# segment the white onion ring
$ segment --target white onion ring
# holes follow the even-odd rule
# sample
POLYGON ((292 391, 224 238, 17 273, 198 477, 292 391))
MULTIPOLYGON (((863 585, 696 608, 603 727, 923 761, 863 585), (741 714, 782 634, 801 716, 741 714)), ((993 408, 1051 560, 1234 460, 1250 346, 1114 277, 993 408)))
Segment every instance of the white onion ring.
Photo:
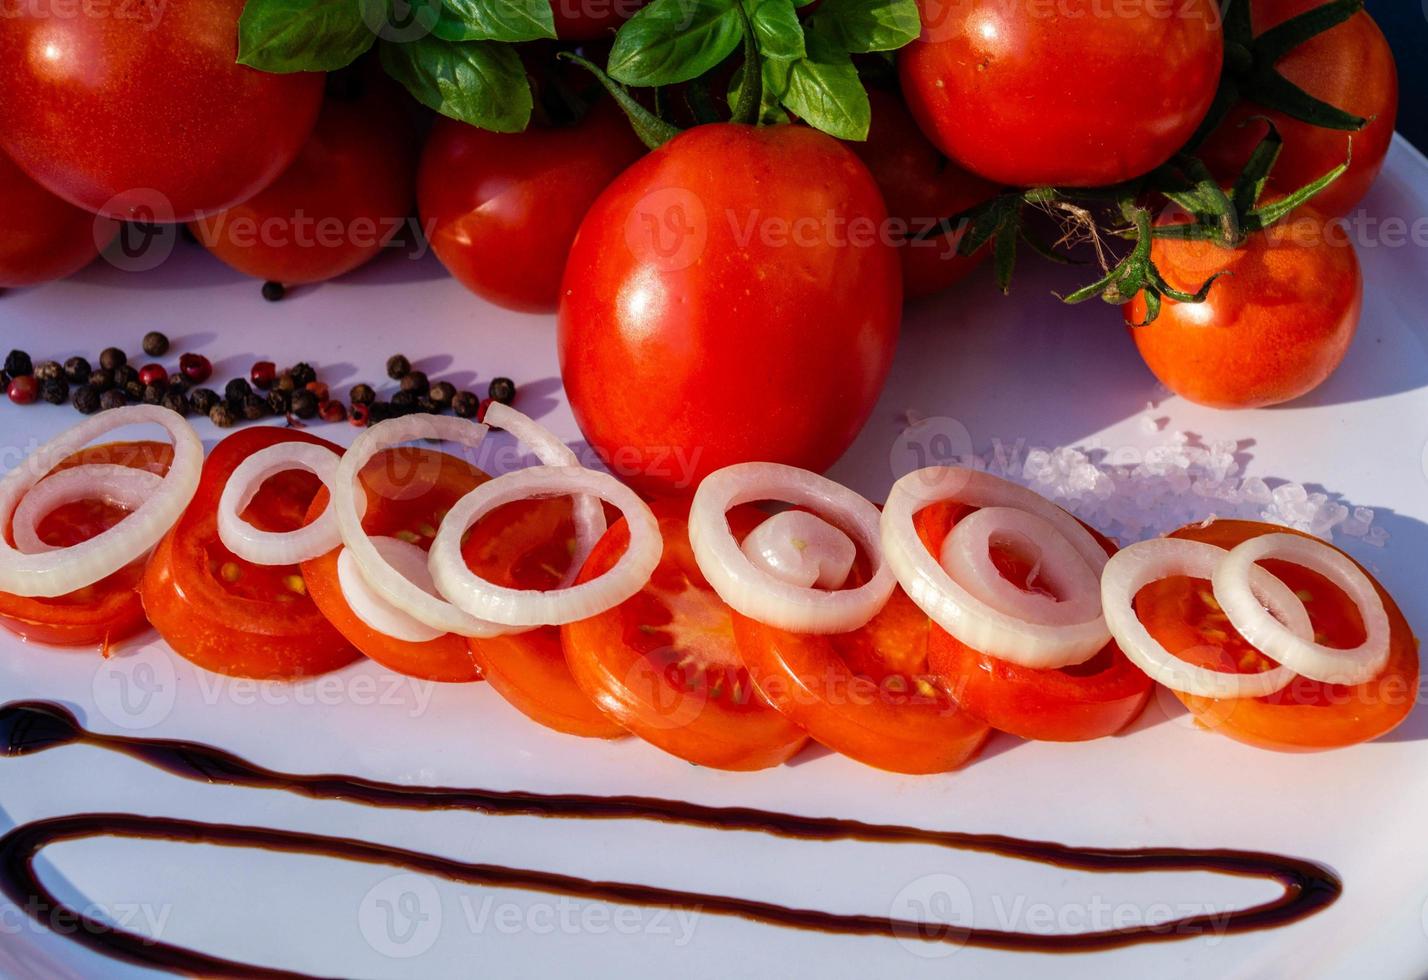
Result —
POLYGON ((471 491, 454 506, 441 524, 429 554, 429 564, 438 592, 472 617, 509 627, 560 625, 597 615, 631 598, 647 583, 661 559, 663 543, 657 519, 647 504, 632 490, 609 475, 581 467, 561 466, 538 466, 505 474, 471 491), (461 544, 467 530, 496 508, 515 501, 583 494, 607 501, 622 511, 629 527, 630 540, 625 552, 610 570, 583 584, 547 591, 500 587, 473 574, 462 557, 461 544))
MULTIPOLYGON (((1134 608, 1135 597, 1144 587, 1175 575, 1209 580, 1230 552, 1205 542, 1168 538, 1142 541, 1121 550, 1109 560, 1102 578, 1102 599, 1106 617, 1120 650, 1148 676, 1171 690, 1210 698, 1223 699, 1263 697, 1281 690, 1293 680, 1295 673, 1285 665, 1252 675, 1211 669, 1192 664, 1172 654, 1156 641, 1139 619, 1134 608)), ((1263 569, 1255 566, 1252 579, 1252 600, 1258 607, 1263 600, 1277 616, 1281 616, 1295 635, 1312 636, 1312 629, 1304 604, 1286 585, 1263 569)))
POLYGON ((363 528, 356 501, 360 487, 358 479, 362 470, 379 452, 414 440, 439 439, 460 444, 473 449, 480 445, 488 430, 486 426, 458 418, 435 416, 423 414, 388 420, 366 429, 353 443, 339 463, 332 495, 332 504, 342 541, 363 576, 376 594, 398 609, 433 629, 469 636, 492 636, 502 632, 491 624, 474 618, 448 602, 426 592, 394 568, 381 554, 363 528))
POLYGON ((919 540, 913 517, 928 505, 952 500, 976 507, 1008 507, 1040 517, 1055 530, 1096 574, 1105 567, 1107 555, 1094 536, 1071 515, 1032 491, 981 471, 958 467, 931 467, 905 475, 892 487, 882 514, 882 542, 888 560, 905 592, 936 623, 967 646, 1033 669, 1051 669, 1082 663, 1097 653, 1111 638, 1102 615, 1068 626, 1031 622, 988 606, 956 581, 919 540))
POLYGON ((62 506, 84 500, 96 500, 133 512, 152 496, 163 482, 163 478, 149 471, 116 464, 86 464, 56 472, 40 481, 23 497, 13 515, 13 534, 17 549, 26 554, 36 554, 60 550, 40 539, 38 527, 44 518, 62 506))
POLYGON ((798 588, 836 590, 845 584, 856 560, 856 545, 847 534, 809 511, 791 510, 775 514, 758 525, 744 540, 740 549, 753 565, 798 588))
MULTIPOLYGON (((507 431, 521 442, 530 447, 542 464, 549 466, 581 466, 577 456, 568 446, 546 428, 521 412, 498 402, 488 404, 484 419, 487 425, 507 431)), ((558 587, 564 588, 573 583, 585 561, 608 528, 602 504, 597 497, 583 495, 575 497, 573 514, 576 534, 575 548, 568 568, 558 587)))
POLYGON ((804 469, 776 463, 744 463, 728 466, 706 477, 696 491, 689 517, 689 540, 697 562, 712 588, 728 606, 751 619, 788 631, 809 634, 847 633, 866 624, 885 605, 897 583, 884 556, 879 534, 878 508, 851 489, 804 469), (857 540, 873 563, 869 580, 855 589, 828 591, 795 583, 750 560, 732 534, 725 515, 739 504, 776 499, 834 517, 841 526, 834 529, 857 540))
MULTIPOLYGON (((345 600, 358 619, 377 632, 395 639, 413 643, 424 643, 447 635, 430 627, 392 605, 372 589, 346 548, 342 548, 337 559, 338 581, 345 600)), ((417 546, 393 537, 375 536, 370 539, 378 552, 388 564, 419 587, 435 595, 427 565, 427 553, 417 546)))
POLYGON ((1213 594, 1237 631, 1263 654, 1299 674, 1324 683, 1352 685, 1368 682, 1382 672, 1390 656, 1390 625, 1385 607, 1371 580, 1351 559, 1319 540, 1291 534, 1275 533, 1252 538, 1231 549, 1212 575, 1213 594), (1297 564, 1319 573, 1343 590, 1360 611, 1366 635, 1364 641, 1353 649, 1337 649, 1314 642, 1311 634, 1295 635, 1258 605, 1249 586, 1253 571, 1260 568, 1256 563, 1265 559, 1279 559, 1297 564))
MULTIPOLYGON (((294 441, 273 445, 251 455, 235 468, 223 490, 217 509, 217 528, 223 544, 238 557, 255 564, 268 566, 293 565, 321 557, 342 543, 331 501, 314 521, 291 532, 271 532, 260 530, 240 517, 270 477, 292 470, 305 470, 316 476, 332 492, 340 458, 339 454, 322 445, 294 441)), ((365 511, 365 494, 358 506, 365 511)))
POLYGON ((1101 612, 1099 576, 1049 522, 1026 511, 1003 507, 983 507, 959 521, 943 543, 940 558, 943 569, 969 593, 996 611, 1041 625, 1069 626, 1095 619, 1101 612), (1039 555, 1031 577, 1046 582, 1055 596, 1026 591, 1016 586, 1001 573, 991 558, 990 547, 1010 539, 1039 555))
POLYGON ((37 449, 27 459, 0 479, 0 528, 11 520, 22 498, 58 464, 104 434, 121 427, 155 422, 169 432, 174 448, 174 457, 159 489, 124 520, 91 539, 71 547, 27 555, 16 550, 0 534, 0 591, 22 596, 52 598, 72 593, 117 572, 152 549, 179 519, 198 489, 204 457, 202 444, 192 426, 175 412, 157 406, 139 405, 108 410, 83 421, 37 449))

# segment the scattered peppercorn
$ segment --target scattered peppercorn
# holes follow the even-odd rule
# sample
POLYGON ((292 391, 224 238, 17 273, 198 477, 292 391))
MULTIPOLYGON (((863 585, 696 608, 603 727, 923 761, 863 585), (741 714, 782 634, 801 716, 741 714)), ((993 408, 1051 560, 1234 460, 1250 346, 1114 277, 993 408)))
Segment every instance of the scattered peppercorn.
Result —
POLYGON ((101 352, 100 359, 100 365, 104 370, 112 371, 117 368, 121 368, 127 364, 127 356, 121 349, 110 347, 101 352))
POLYGON ((319 413, 322 420, 331 423, 344 421, 347 417, 347 410, 340 401, 329 399, 321 403, 319 413))
POLYGON ((212 376, 212 365, 208 358, 202 355, 194 353, 185 353, 180 358, 179 364, 181 373, 190 381, 196 384, 202 384, 212 376))
POLYGON ((126 365, 116 369, 112 373, 114 387, 118 387, 123 388, 131 382, 136 382, 141 381, 138 371, 131 365, 126 365))
POLYGON ((31 373, 22 376, 14 377, 8 385, 7 392, 9 399, 17 405, 28 405, 38 401, 40 384, 31 373))
POLYGON ((376 401, 367 406, 367 424, 371 426, 395 417, 395 414, 390 403, 383 401, 376 401))
POLYGON ((369 405, 376 400, 376 392, 372 387, 364 383, 359 383, 350 390, 349 399, 353 406, 362 405, 369 405))
POLYGON ((136 379, 125 383, 123 390, 127 397, 137 402, 142 401, 147 386, 140 381, 136 379))
POLYGON ((8 389, 9 384, 12 379, 2 370, 0 370, 0 390, 8 389))
POLYGON ((241 403, 243 399, 253 394, 253 390, 247 380, 239 378, 234 378, 227 383, 224 390, 224 396, 227 401, 241 403))
POLYGON ((111 388, 114 386, 114 375, 112 370, 107 370, 103 368, 93 370, 89 376, 88 381, 89 386, 95 388, 97 392, 102 392, 111 388))
POLYGON ((168 352, 170 345, 169 340, 166 335, 158 331, 149 331, 142 340, 142 349, 145 354, 154 357, 162 357, 168 352))
POLYGON ((318 379, 315 369, 306 362, 299 362, 290 369, 288 373, 292 376, 295 386, 299 388, 304 387, 318 379))
POLYGON ((313 381, 308 383, 305 387, 315 395, 318 400, 319 404, 327 402, 330 397, 329 389, 326 384, 318 381, 313 381))
POLYGON ((349 415, 349 420, 352 425, 358 427, 363 427, 367 425, 370 417, 370 403, 362 402, 354 402, 349 415))
POLYGON ((12 379, 33 375, 33 365, 29 354, 20 350, 11 350, 5 360, 3 370, 12 379))
POLYGON ((315 416, 318 410, 318 401, 315 394, 304 388, 293 393, 291 401, 291 409, 293 414, 302 419, 309 419, 315 416))
POLYGON ((181 374, 169 375, 167 384, 168 390, 181 393, 186 393, 190 391, 192 387, 192 382, 181 374))
POLYGON ((208 388, 197 388, 191 395, 191 402, 195 411, 203 415, 208 415, 220 402, 220 398, 216 392, 208 388))
POLYGON ((426 394, 430 387, 428 376, 423 372, 413 370, 403 376, 400 382, 400 387, 402 391, 420 395, 426 394))
POLYGON ((68 401, 69 395, 69 383, 63 378, 53 378, 42 383, 40 393, 42 399, 48 403, 56 405, 61 405, 68 401))
POLYGON ((267 390, 271 388, 276 378, 276 365, 271 361, 258 361, 252 367, 250 373, 252 385, 257 388, 267 390))
POLYGON ((191 406, 189 397, 182 392, 171 389, 164 394, 161 404, 163 407, 175 412, 184 418, 190 414, 191 406))
POLYGON ((289 413, 291 406, 290 394, 279 390, 272 390, 267 393, 267 401, 269 409, 274 415, 285 416, 289 413))
POLYGON ((220 428, 231 428, 235 423, 235 415, 226 404, 220 402, 212 407, 208 414, 211 421, 214 425, 220 428))
POLYGON ((468 391, 460 391, 451 399, 451 406, 455 415, 462 418, 471 419, 477 415, 480 405, 479 399, 472 393, 468 391))
POLYGON ((516 394, 516 386, 510 378, 504 377, 497 377, 491 381, 488 391, 490 399, 504 405, 511 405, 514 401, 516 394))
POLYGON ((106 411, 123 407, 127 404, 127 399, 123 391, 116 389, 110 389, 101 394, 99 402, 100 409, 106 411))
POLYGON ((56 361, 44 361, 35 365, 33 373, 36 380, 42 383, 62 377, 63 372, 61 367, 56 361))
POLYGON ((451 406, 452 401, 456 393, 456 387, 449 382, 442 381, 431 385, 428 394, 429 398, 442 410, 451 406))
POLYGON ((390 403, 394 416, 402 416, 412 414, 416 409, 416 395, 408 391, 399 391, 392 396, 390 403))
POLYGON ((161 365, 154 363, 145 365, 138 373, 138 379, 147 386, 153 386, 166 387, 168 379, 167 370, 161 365))
POLYGON ((298 385, 292 375, 291 371, 284 371, 278 378, 274 385, 274 389, 280 391, 290 393, 297 389, 298 385))
MULTIPOLYGON (((157 405, 161 403, 165 390, 161 386, 149 384, 145 386, 142 398, 142 403, 150 405, 157 405)), ((122 392, 115 391, 114 393, 122 396, 122 392)))
POLYGON ((388 377, 394 380, 400 380, 408 374, 412 369, 410 362, 404 355, 396 354, 389 358, 386 365, 386 369, 388 377))
POLYGON ((440 414, 443 410, 429 396, 423 394, 416 397, 416 407, 418 411, 427 414, 440 414))
POLYGON ((282 283, 274 281, 265 281, 261 288, 261 294, 264 300, 271 302, 276 302, 282 300, 286 294, 286 288, 282 283))
POLYGON ((81 414, 90 415, 98 411, 100 406, 100 393, 90 385, 86 384, 78 387, 72 397, 72 404, 81 414))
POLYGON ((245 397, 241 404, 241 413, 246 420, 255 421, 266 417, 269 413, 269 408, 265 398, 253 394, 245 397))
POLYGON ((76 356, 68 359, 64 364, 63 368, 65 376, 71 384, 80 385, 87 383, 92 370, 90 363, 84 357, 76 356))

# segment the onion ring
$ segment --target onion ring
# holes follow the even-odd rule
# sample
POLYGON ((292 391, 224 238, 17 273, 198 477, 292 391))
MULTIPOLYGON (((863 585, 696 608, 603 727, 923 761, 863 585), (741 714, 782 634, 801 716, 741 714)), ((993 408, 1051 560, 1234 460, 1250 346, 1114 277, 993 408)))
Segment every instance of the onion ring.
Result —
MULTIPOLYGON (((696 491, 689 516, 689 540, 697 562, 712 588, 726 604, 743 615, 776 628, 807 634, 847 633, 866 624, 885 605, 897 584, 892 569, 884 557, 877 508, 855 491, 810 471, 777 463, 744 463, 728 466, 706 477, 696 491), (736 505, 764 500, 779 500, 835 517, 842 526, 833 529, 861 544, 873 563, 869 580, 857 588, 834 591, 812 588, 752 561, 731 534, 726 515, 736 505)), ((781 521, 766 535, 788 526, 781 521)))
POLYGON ((959 467, 933 467, 912 472, 895 482, 882 513, 882 542, 888 560, 905 592, 937 624, 967 646, 1033 669, 1052 669, 1081 663, 1093 656, 1110 640, 1110 632, 1101 613, 1081 623, 1059 625, 1031 622, 992 607, 958 583, 920 541, 913 520, 922 508, 944 501, 955 501, 976 507, 1008 507, 1040 517, 1057 532, 1095 574, 1105 567, 1107 555, 1093 535, 1070 514, 1028 489, 981 471, 959 467))
MULTIPOLYGON (((343 548, 339 553, 337 561, 338 582, 346 602, 358 619, 377 632, 395 639, 413 643, 422 643, 442 637, 445 633, 428 626, 394 606, 373 590, 352 558, 349 549, 343 548)), ((434 595, 434 589, 427 566, 427 554, 419 547, 394 537, 374 536, 370 540, 385 561, 410 581, 434 595)))
POLYGON ((117 428, 154 422, 169 432, 175 453, 160 488, 125 519, 91 539, 71 547, 27 555, 16 550, 0 534, 0 591, 27 597, 56 598, 93 584, 120 570, 152 549, 179 519, 197 491, 204 459, 203 446, 192 426, 175 412, 157 406, 139 405, 108 410, 83 421, 37 449, 25 461, 0 479, 0 528, 8 524, 24 496, 61 462, 95 439, 117 428))
MULTIPOLYGON (((265 532, 240 518, 268 478, 292 470, 305 470, 316 476, 332 492, 341 456, 325 446, 300 442, 288 442, 270 446, 249 456, 233 471, 220 497, 217 512, 217 528, 223 544, 238 557, 255 564, 269 566, 300 564, 326 554, 342 543, 331 501, 314 521, 291 532, 265 532)), ((364 496, 358 510, 365 510, 366 501, 364 496)))
POLYGON ((86 464, 53 473, 39 482, 23 497, 15 511, 12 522, 13 533, 17 549, 26 554, 36 554, 59 550, 41 539, 38 532, 40 522, 59 507, 84 500, 96 500, 133 512, 158 490, 163 478, 152 472, 115 464, 86 464))
POLYGON ((845 584, 856 559, 856 545, 847 534, 809 511, 791 510, 775 514, 758 525, 744 540, 740 549, 753 565, 798 588, 836 590, 845 584))
POLYGON ((1213 594, 1237 631, 1265 655, 1301 675, 1324 683, 1354 685, 1369 681, 1382 672, 1390 656, 1390 623, 1381 598, 1369 577, 1349 558, 1321 541, 1299 535, 1275 533, 1254 537, 1232 548, 1211 576, 1213 594), (1337 649, 1314 642, 1312 635, 1296 635, 1261 608, 1248 586, 1257 563, 1265 559, 1277 559, 1292 562, 1319 573, 1343 590, 1359 610, 1366 633, 1364 641, 1353 649, 1337 649))

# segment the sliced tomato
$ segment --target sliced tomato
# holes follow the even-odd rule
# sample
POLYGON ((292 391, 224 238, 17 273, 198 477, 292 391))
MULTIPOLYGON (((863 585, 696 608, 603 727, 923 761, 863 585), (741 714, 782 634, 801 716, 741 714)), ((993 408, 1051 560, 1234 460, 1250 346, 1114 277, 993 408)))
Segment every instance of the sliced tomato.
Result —
MULTIPOLYGON (((460 499, 490 477, 460 458, 442 452, 414 447, 400 447, 377 454, 358 475, 366 493, 368 507, 362 525, 370 535, 398 537, 428 551, 443 516, 460 499)), ((339 548, 300 567, 309 592, 317 606, 343 636, 369 658, 401 674, 439 682, 472 682, 482 677, 468 651, 465 638, 451 633, 425 642, 411 642, 383 634, 358 617, 344 597, 338 575, 339 548)), ((326 508, 330 494, 321 487, 309 508, 308 519, 313 520, 326 508)))
MULTIPOLYGON (((1138 717, 1148 701, 1154 684, 1112 641, 1087 662, 1065 668, 1048 670, 1025 667, 969 647, 933 623, 929 643, 929 664, 963 708, 997 729, 1028 739, 1051 741, 1082 741, 1116 734, 1138 717)), ((955 524, 975 509, 949 502, 930 506, 916 515, 915 525, 924 544, 935 554, 955 524)), ((994 547, 991 555, 1004 577, 1024 590, 1033 590, 1030 562, 1012 552, 994 547)), ((1110 541, 1089 528, 1109 555, 1117 549, 1110 541)))
MULTIPOLYGON (((149 626, 136 590, 147 559, 142 558, 102 580, 70 594, 53 598, 30 598, 0 592, 0 625, 29 641, 60 646, 108 645, 141 632, 149 626)), ((91 539, 124 519, 129 512, 98 499, 79 501, 58 507, 40 521, 36 529, 42 541, 58 547, 69 547, 91 539)), ((55 467, 55 471, 91 464, 121 465, 165 476, 173 456, 172 446, 163 442, 141 441, 103 444, 79 450, 55 467)), ((7 540, 13 545, 13 525, 6 527, 7 540)))
MULTIPOLYGON (((1285 751, 1313 751, 1355 744, 1382 736, 1401 723, 1415 705, 1419 676, 1418 641, 1391 596, 1375 582, 1390 621, 1390 658, 1380 676, 1356 686, 1327 684, 1298 676, 1283 690, 1262 698, 1216 699, 1176 693, 1201 725, 1251 745, 1285 751)), ((1215 601, 1207 580, 1176 577, 1146 587, 1135 598, 1136 613, 1153 637, 1175 655, 1213 669, 1257 673, 1274 665, 1237 633, 1215 601)), ((1358 609, 1342 590, 1314 571, 1292 563, 1267 559, 1261 564, 1304 599, 1317 641, 1332 647, 1351 648, 1364 641, 1364 629, 1358 609)), ((1229 548, 1266 533, 1297 533, 1282 527, 1249 521, 1219 520, 1207 526, 1193 525, 1171 535, 1229 548)))
MULTIPOLYGON (((577 684, 566 661, 559 627, 544 627, 523 633, 488 639, 469 639, 470 653, 493 688, 518 710, 543 726, 572 735, 601 738, 618 738, 627 734, 625 728, 602 712, 577 684)), ((546 590, 559 586, 574 550, 574 525, 569 497, 521 501, 503 506, 481 520, 471 531, 462 550, 469 568, 488 581, 507 587, 546 590)))
MULTIPOLYGON (((300 430, 280 427, 258 427, 243 430, 221 441, 208 456, 195 500, 153 554, 140 586, 141 601, 150 621, 175 651, 205 669, 229 675, 269 679, 294 678, 327 672, 354 662, 361 654, 334 628, 313 602, 297 566, 258 566, 234 556, 219 540, 216 517, 218 501, 229 477, 243 459, 260 450, 282 442, 301 441, 341 451, 337 446, 300 430)), ((286 532, 304 526, 311 503, 321 485, 310 473, 295 471, 275 475, 264 484, 242 516, 259 529, 286 532)))
MULTIPOLYGON (((727 770, 754 770, 778 765, 795 755, 807 741, 806 734, 774 708, 756 689, 739 655, 730 608, 719 599, 700 572, 688 541, 687 504, 664 502, 654 505, 665 544, 661 562, 643 590, 616 609, 561 628, 567 662, 579 686, 607 715, 658 748, 696 764, 727 770)), ((622 519, 611 526, 586 563, 577 581, 588 581, 611 568, 629 543, 628 526, 622 519)), ((752 509, 735 509, 728 517, 736 534, 747 534, 764 514, 752 509)))

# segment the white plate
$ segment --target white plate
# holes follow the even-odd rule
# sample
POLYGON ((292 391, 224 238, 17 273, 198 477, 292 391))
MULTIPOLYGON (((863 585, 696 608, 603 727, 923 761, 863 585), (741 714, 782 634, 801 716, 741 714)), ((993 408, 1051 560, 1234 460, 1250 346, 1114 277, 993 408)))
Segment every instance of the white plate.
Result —
MULTIPOLYGON (((210 741, 270 767, 302 772, 339 771, 406 783, 654 796, 1098 845, 1220 846, 1269 850, 1323 861, 1345 880, 1343 899, 1323 913, 1287 929, 1057 957, 821 936, 704 914, 689 918, 556 900, 540 894, 449 886, 339 862, 203 847, 95 840, 58 846, 43 854, 43 874, 74 904, 90 903, 142 931, 161 920, 163 940, 253 962, 333 975, 704 976, 1135 976, 1353 975, 1368 963, 1379 976, 1419 976, 1428 970, 1428 849, 1420 822, 1428 800, 1428 714, 1421 710, 1387 740, 1337 753, 1303 756, 1269 754, 1193 730, 1181 709, 1156 699, 1129 735, 1073 747, 1000 738, 966 771, 942 777, 895 777, 813 750, 776 771, 733 775, 694 768, 634 740, 608 745, 555 735, 523 719, 484 685, 440 688, 406 681, 367 663, 316 683, 262 688, 201 673, 151 639, 102 664, 95 655, 28 646, 0 637, 0 699, 53 698, 72 704, 93 728, 210 741), (420 917, 389 935, 377 913, 407 890, 420 917)), ((1148 400, 1178 428, 1212 439, 1245 439, 1250 473, 1320 485, 1353 504, 1372 506, 1392 539, 1381 551, 1350 541, 1349 550, 1376 570, 1418 629, 1428 628, 1424 554, 1428 554, 1428 362, 1422 318, 1428 302, 1422 235, 1428 232, 1428 162, 1400 140, 1367 206, 1372 216, 1417 222, 1420 246, 1390 247, 1387 227, 1360 242, 1369 294, 1362 329, 1344 367, 1314 395, 1288 408, 1229 415, 1164 398, 1122 331, 1117 311, 1094 304, 1068 311, 1045 294, 1068 284, 1068 272, 1024 266, 1013 299, 1000 298, 984 278, 909 314, 894 373, 873 421, 833 475, 876 498, 914 461, 897 440, 907 410, 959 420, 978 444, 1136 446, 1158 441, 1138 424, 1148 400)), ((882 914, 966 885, 979 924, 1053 932, 1256 902, 1275 894, 1271 885, 1202 875, 1080 875, 993 857, 847 843, 816 845, 675 827, 385 811, 180 781, 94 748, 69 748, 0 763, 0 826, 95 809, 163 814, 347 835, 455 856, 602 878, 673 885, 837 911, 882 914)), ((333 387, 379 377, 386 356, 399 348, 427 370, 465 384, 506 373, 522 384, 521 406, 573 441, 579 438, 557 380, 550 319, 504 314, 472 299, 433 263, 389 259, 347 280, 266 304, 255 287, 191 248, 139 276, 97 265, 73 281, 0 298, 0 344, 59 358, 165 329, 178 349, 202 348, 224 378, 244 372, 255 356, 313 360, 333 387)), ((15 909, 0 905, 0 973, 125 976, 137 973, 34 926, 15 909)), ((69 409, 0 407, 0 468, 76 418, 69 409)), ((354 429, 324 425, 320 434, 348 440, 354 429)))

